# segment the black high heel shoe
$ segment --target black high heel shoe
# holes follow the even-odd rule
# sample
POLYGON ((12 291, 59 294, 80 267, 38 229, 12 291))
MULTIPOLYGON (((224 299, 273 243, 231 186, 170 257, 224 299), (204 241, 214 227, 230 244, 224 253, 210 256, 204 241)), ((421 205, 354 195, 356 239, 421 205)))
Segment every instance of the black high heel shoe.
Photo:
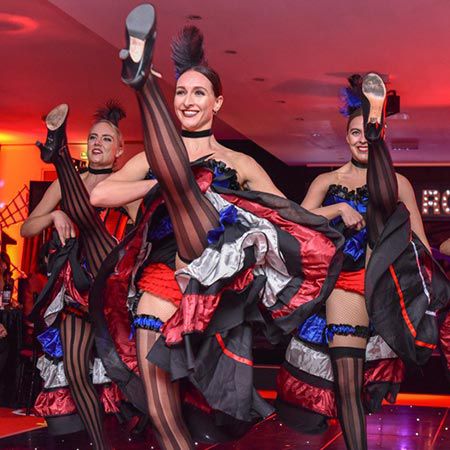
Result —
POLYGON ((47 128, 47 136, 45 144, 43 144, 37 140, 35 145, 40 149, 41 154, 41 158, 44 162, 49 163, 53 162, 60 150, 67 145, 66 128, 66 122, 69 110, 68 104, 60 104, 51 110, 46 117, 45 121, 47 128))
POLYGON ((384 125, 385 113, 386 87, 381 77, 375 73, 370 73, 363 77, 362 88, 362 107, 364 122, 364 131, 366 139, 371 142, 382 139, 384 135, 384 125))
POLYGON ((143 4, 138 6, 129 13, 126 20, 126 41, 127 48, 121 50, 119 56, 123 61, 121 78, 124 83, 136 89, 140 89, 144 84, 150 73, 153 50, 156 37, 156 15, 154 7, 150 4, 143 4))

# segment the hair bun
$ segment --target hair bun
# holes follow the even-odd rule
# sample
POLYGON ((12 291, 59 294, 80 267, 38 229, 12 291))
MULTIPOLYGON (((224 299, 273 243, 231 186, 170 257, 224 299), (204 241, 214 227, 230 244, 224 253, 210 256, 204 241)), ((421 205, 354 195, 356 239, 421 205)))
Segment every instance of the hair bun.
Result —
POLYGON ((97 121, 108 121, 112 123, 118 128, 119 121, 126 117, 125 111, 121 105, 117 100, 111 99, 106 102, 106 104, 104 107, 97 109, 94 115, 94 119, 97 121))

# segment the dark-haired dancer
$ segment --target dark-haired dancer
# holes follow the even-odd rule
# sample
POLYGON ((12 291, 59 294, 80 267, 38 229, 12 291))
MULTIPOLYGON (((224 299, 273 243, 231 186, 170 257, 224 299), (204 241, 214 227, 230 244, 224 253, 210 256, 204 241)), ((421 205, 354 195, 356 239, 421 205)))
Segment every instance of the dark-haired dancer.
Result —
POLYGON ((154 11, 151 5, 140 5, 127 17, 128 49, 122 52, 124 82, 135 88, 143 119, 145 153, 138 155, 92 192, 91 201, 97 205, 111 206, 135 199, 146 195, 147 210, 134 238, 126 239, 106 261, 100 272, 111 270, 116 277, 127 271, 134 275, 131 292, 139 292, 133 305, 139 365, 146 392, 150 414, 162 449, 183 449, 193 447, 182 416, 177 380, 188 379, 201 394, 204 407, 222 424, 248 424, 273 412, 272 407, 263 401, 254 388, 252 374, 251 323, 263 324, 274 340, 295 328, 300 316, 317 307, 330 290, 339 263, 332 264, 342 238, 329 228, 325 219, 310 214, 284 198, 265 172, 252 158, 224 147, 215 140, 211 130, 213 119, 223 102, 220 78, 204 61, 201 33, 194 27, 186 28, 174 45, 173 55, 178 75, 174 103, 176 115, 182 126, 181 137, 172 122, 154 74, 150 72, 151 56, 155 33, 154 11), (147 194, 151 186, 144 178, 150 169, 159 184, 147 194), (138 264, 139 270, 130 270, 127 266, 131 261, 138 264))
MULTIPOLYGON (((92 278, 96 275, 102 261, 123 235, 129 216, 124 212, 112 210, 97 210, 89 204, 89 192, 112 173, 115 162, 123 153, 123 139, 117 123, 126 115, 118 104, 110 102, 107 107, 98 111, 88 137, 87 149, 89 164, 87 171, 80 175, 75 169, 67 146, 65 127, 68 110, 67 105, 59 105, 47 115, 46 122, 48 133, 46 145, 38 143, 43 161, 55 164, 58 178, 47 190, 42 199, 21 227, 21 235, 30 238, 52 225, 57 231, 56 248, 50 256, 50 279, 40 296, 32 314, 33 318, 46 330, 38 338, 43 347, 44 354, 37 363, 44 383, 44 389, 36 400, 35 408, 38 413, 46 418, 50 431, 55 434, 63 434, 76 431, 84 426, 93 442, 95 449, 109 448, 103 431, 102 408, 109 412, 118 412, 119 392, 107 376, 99 358, 93 359, 93 326, 89 317, 88 293, 92 278), (103 386, 100 399, 92 383, 103 386)), ((129 215, 135 215, 135 205, 128 205, 129 215)))
POLYGON ((280 416, 288 423, 306 431, 317 431, 326 427, 324 418, 338 416, 348 448, 354 450, 367 449, 365 410, 372 411, 379 409, 383 398, 394 403, 405 368, 399 357, 409 363, 424 364, 437 342, 436 311, 443 307, 448 298, 449 285, 436 264, 433 270, 433 278, 428 270, 433 263, 412 187, 407 178, 395 173, 388 149, 383 139, 385 87, 379 75, 369 74, 363 79, 358 74, 350 78, 351 87, 346 90, 347 139, 352 159, 339 169, 321 175, 314 180, 302 204, 306 208, 327 218, 345 237, 343 269, 323 311, 304 322, 291 342, 278 379, 278 407, 280 416))

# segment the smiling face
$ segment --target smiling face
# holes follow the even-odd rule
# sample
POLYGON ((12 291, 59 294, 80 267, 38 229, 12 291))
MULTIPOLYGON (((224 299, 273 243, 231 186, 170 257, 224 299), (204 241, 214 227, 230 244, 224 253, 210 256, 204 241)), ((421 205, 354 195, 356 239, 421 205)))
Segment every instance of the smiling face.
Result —
POLYGON ((363 119, 362 115, 354 117, 349 124, 347 133, 346 140, 348 144, 353 158, 358 161, 362 163, 368 163, 368 144, 364 134, 363 119))
POLYGON ((108 122, 98 122, 92 127, 88 136, 87 149, 89 164, 94 168, 108 168, 112 167, 115 161, 123 152, 122 144, 117 132, 108 122))
POLYGON ((193 70, 189 70, 180 76, 177 83, 174 100, 174 106, 176 114, 181 123, 183 129, 191 131, 199 131, 206 130, 211 128, 214 114, 218 112, 222 104, 223 100, 222 96, 216 97, 214 93, 212 84, 205 76, 198 72, 193 70))

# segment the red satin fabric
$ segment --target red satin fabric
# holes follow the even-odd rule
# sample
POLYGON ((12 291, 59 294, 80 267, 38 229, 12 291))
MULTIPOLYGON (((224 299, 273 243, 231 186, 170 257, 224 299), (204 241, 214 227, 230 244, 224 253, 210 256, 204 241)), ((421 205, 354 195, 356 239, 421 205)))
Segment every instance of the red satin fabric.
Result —
POLYGON ((314 386, 295 378, 282 366, 279 371, 277 378, 278 393, 282 401, 305 408, 328 417, 337 417, 337 412, 335 402, 335 396, 333 390, 314 386))
MULTIPOLYGON (((329 417, 337 417, 337 412, 335 402, 335 396, 333 390, 327 389, 309 384, 296 378, 292 375, 282 366, 277 377, 277 389, 281 399, 291 404, 299 406, 329 417)), ((364 389, 372 384, 383 383, 400 384, 404 378, 405 368, 404 363, 398 358, 390 359, 381 360, 366 368, 364 375, 364 389)), ((395 398, 388 392, 385 399, 391 403, 395 403, 395 398)), ((366 390, 362 395, 368 395, 366 390)))
POLYGON ((49 391, 41 391, 36 400, 34 408, 37 414, 37 415, 45 417, 63 415, 68 415, 76 413, 77 409, 68 387, 61 388, 49 391))
POLYGON ((87 310, 88 306, 88 299, 89 293, 88 291, 81 293, 74 286, 72 270, 68 261, 66 263, 60 275, 62 277, 64 285, 66 289, 66 294, 68 295, 87 310))
POLYGON ((336 249, 332 241, 319 232, 287 220, 280 216, 276 211, 257 203, 232 195, 223 195, 224 198, 231 203, 269 221, 283 230, 289 233, 298 241, 302 264, 302 271, 304 279, 298 291, 294 294, 289 303, 281 308, 271 312, 273 318, 280 318, 288 315, 302 305, 318 297, 321 289, 328 273, 328 269, 335 254, 336 249))
POLYGON ((364 296, 364 288, 365 284, 364 280, 365 276, 365 269, 360 269, 362 270, 352 272, 348 272, 342 271, 341 272, 335 285, 335 289, 339 289, 352 292, 357 293, 364 296))
MULTIPOLYGON (((34 408, 37 415, 45 417, 66 415, 75 414, 77 410, 75 403, 68 387, 60 388, 48 391, 41 391, 36 400, 34 408)), ((115 413, 119 412, 119 405, 123 397, 117 385, 112 383, 98 388, 99 394, 99 398, 105 413, 115 413)))
POLYGON ((250 268, 244 271, 222 290, 215 295, 187 294, 182 297, 181 306, 174 314, 164 325, 161 332, 165 336, 167 345, 174 345, 181 342, 184 334, 196 332, 203 332, 207 327, 212 316, 218 305, 223 292, 227 290, 241 291, 253 281, 252 269, 250 268))
POLYGON ((161 263, 153 263, 144 268, 140 279, 137 285, 140 290, 147 292, 168 300, 178 307, 181 301, 182 293, 175 278, 175 271, 166 265, 161 263))

